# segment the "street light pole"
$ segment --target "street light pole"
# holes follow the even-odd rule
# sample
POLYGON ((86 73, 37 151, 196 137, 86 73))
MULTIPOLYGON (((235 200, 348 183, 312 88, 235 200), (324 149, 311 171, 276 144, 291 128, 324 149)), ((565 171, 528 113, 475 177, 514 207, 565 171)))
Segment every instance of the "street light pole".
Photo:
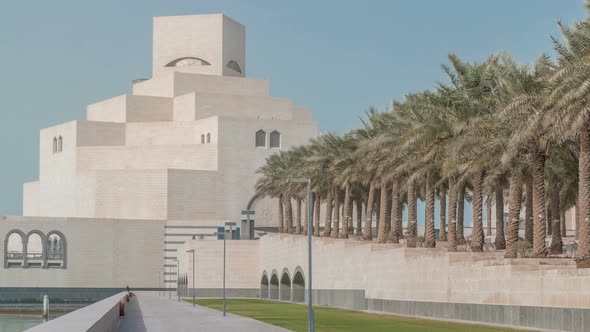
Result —
MULTIPOLYGON (((225 231, 224 233, 224 247, 223 268, 223 316, 226 316, 226 264, 226 240, 225 231)), ((227 222, 226 221, 225 226, 229 226, 229 230, 231 235, 233 235, 233 229, 232 227, 236 224, 233 222, 227 222)))
POLYGON ((179 259, 175 259, 177 260, 173 260, 177 263, 177 288, 176 286, 178 298, 178 302, 180 302, 180 282, 179 284, 180 278, 179 280, 180 272, 180 261, 179 259))
POLYGON ((196 299, 195 292, 195 288, 196 290, 195 283, 195 249, 192 249, 186 252, 192 253, 193 262, 192 267, 192 277, 193 287, 192 289, 193 307, 195 307, 195 297, 196 299))
POLYGON ((314 314, 312 300, 312 202, 311 179, 294 178, 296 179, 288 179, 288 182, 295 183, 307 183, 307 195, 308 219, 307 217, 308 225, 308 290, 308 332, 314 332, 314 314))
MULTIPOLYGON (((224 240, 223 259, 223 315, 225 318, 226 314, 226 289, 225 285, 226 281, 226 235, 224 231, 224 240)), ((230 235, 231 233, 231 225, 230 227, 230 235)))

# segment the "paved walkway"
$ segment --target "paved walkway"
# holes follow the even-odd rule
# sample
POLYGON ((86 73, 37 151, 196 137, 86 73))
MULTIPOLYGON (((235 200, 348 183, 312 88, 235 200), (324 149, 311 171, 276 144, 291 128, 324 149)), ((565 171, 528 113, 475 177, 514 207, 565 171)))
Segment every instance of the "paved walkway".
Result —
POLYGON ((166 297, 158 296, 158 292, 135 292, 137 296, 132 299, 127 308, 125 317, 121 319, 118 331, 131 332, 142 332, 147 331, 151 332, 168 331, 180 332, 187 331, 230 331, 234 332, 257 331, 266 332, 283 331, 287 330, 248 318, 234 315, 228 313, 226 317, 219 311, 200 306, 193 307, 191 303, 183 302, 177 302, 177 298, 170 300, 166 297))

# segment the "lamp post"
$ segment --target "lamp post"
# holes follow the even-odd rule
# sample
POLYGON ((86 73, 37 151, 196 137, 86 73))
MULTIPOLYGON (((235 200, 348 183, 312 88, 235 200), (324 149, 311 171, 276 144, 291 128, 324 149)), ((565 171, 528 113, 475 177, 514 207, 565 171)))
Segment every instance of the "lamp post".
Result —
POLYGON ((192 250, 188 250, 187 253, 192 253, 193 264, 192 265, 192 281, 193 287, 192 289, 193 307, 195 307, 195 293, 196 289, 195 284, 195 249, 190 249, 192 250))
POLYGON ((308 219, 307 217, 308 225, 308 290, 308 332, 314 332, 314 314, 312 302, 312 207, 312 203, 311 180, 302 178, 290 178, 287 182, 294 183, 307 183, 307 195, 308 219))
MULTIPOLYGON (((226 239, 225 228, 224 229, 224 240, 223 261, 223 316, 226 316, 226 263, 226 239)), ((233 234, 233 227, 237 224, 234 222, 225 222, 225 227, 229 227, 229 231, 232 236, 233 234)))
POLYGON ((180 278, 179 280, 180 272, 180 261, 179 259, 175 259, 177 260, 173 260, 177 263, 177 287, 178 302, 180 302, 180 282, 179 284, 180 278))

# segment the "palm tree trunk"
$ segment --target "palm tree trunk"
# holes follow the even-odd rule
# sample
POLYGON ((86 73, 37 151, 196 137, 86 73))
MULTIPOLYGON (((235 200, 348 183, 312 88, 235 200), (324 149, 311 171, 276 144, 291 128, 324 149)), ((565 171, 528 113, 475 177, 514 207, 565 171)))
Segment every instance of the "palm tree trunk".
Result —
POLYGON ((365 217, 365 221, 363 239, 366 240, 372 240, 372 217, 374 204, 375 186, 374 180, 370 183, 368 197, 366 208, 365 217))
POLYGON ((399 204, 398 216, 399 230, 399 238, 400 240, 405 238, 404 232, 403 229, 403 212, 404 206, 403 199, 402 195, 398 194, 399 204))
POLYGON ((522 185, 515 176, 510 177, 509 208, 509 219, 507 233, 507 239, 505 257, 508 258, 516 258, 517 254, 516 250, 512 247, 519 241, 520 212, 522 201, 522 185))
POLYGON ((579 196, 578 207, 580 208, 579 215, 579 223, 578 248, 576 254, 577 257, 581 258, 585 258, 589 256, 590 246, 590 229, 589 225, 590 215, 590 122, 588 119, 584 124, 580 132, 580 145, 579 168, 579 189, 578 198, 579 196))
POLYGON ((383 180, 381 184, 380 197, 380 212, 378 216, 379 220, 378 228, 377 233, 377 243, 385 243, 387 239, 386 232, 387 232, 386 227, 387 223, 386 220, 387 208, 386 210, 387 201, 388 185, 387 181, 383 180))
POLYGON ((356 226, 355 235, 361 235, 362 233, 362 204, 363 206, 362 200, 358 199, 360 200, 356 200, 356 226))
POLYGON ((533 226, 533 183, 532 178, 528 178, 525 184, 526 185, 525 217, 525 241, 529 242, 529 244, 533 244, 534 237, 533 226))
POLYGON ((410 182, 408 186, 408 192, 407 196, 408 204, 408 238, 406 242, 407 247, 416 247, 417 237, 417 197, 414 183, 410 182))
POLYGON ((560 218, 561 232, 561 236, 563 237, 567 237, 567 231, 565 213, 566 213, 565 208, 560 207, 560 218))
POLYGON ((504 232, 504 208, 503 189, 501 185, 497 183, 495 190, 495 209, 496 217, 495 215, 496 223, 496 229, 495 244, 496 250, 501 250, 506 248, 506 244, 504 232))
POLYGON ((426 220, 425 229, 424 246, 427 248, 433 248, 436 246, 435 233, 435 227, 434 223, 435 215, 435 194, 434 190, 431 185, 427 181, 426 188, 426 205, 425 222, 426 220))
POLYGON ((301 233, 301 229, 302 215, 301 216, 302 200, 299 198, 297 198, 296 201, 296 221, 295 234, 299 234, 301 233))
POLYGON ((313 214, 314 214, 313 218, 314 218, 313 222, 314 226, 313 232, 315 236, 319 237, 320 235, 320 214, 321 196, 318 194, 316 194, 315 197, 313 214))
POLYGON ((286 223, 285 230, 286 233, 292 233, 293 219, 291 197, 287 195, 285 197, 285 204, 284 202, 285 208, 285 219, 286 223))
POLYGON ((552 222, 554 218, 552 215, 551 203, 550 201, 546 203, 546 236, 548 236, 552 235, 552 222))
POLYGON ((375 208, 374 206, 375 214, 375 230, 376 232, 379 228, 379 218, 381 209, 380 198, 381 191, 378 189, 376 189, 375 192, 375 208))
POLYGON ((385 213, 385 224, 386 222, 385 235, 386 241, 389 241, 389 236, 391 232, 391 224, 393 219, 391 217, 392 202, 391 199, 391 188, 388 187, 388 189, 386 195, 386 202, 385 206, 386 210, 385 213))
POLYGON ((483 179, 483 171, 479 171, 474 174, 472 179, 473 185, 473 195, 472 199, 473 209, 473 225, 472 232, 471 245, 472 251, 477 252, 482 252, 484 243, 483 216, 482 217, 483 209, 483 197, 482 193, 483 179))
POLYGON ((342 211, 343 215, 342 222, 342 226, 340 236, 340 238, 347 239, 349 232, 349 225, 352 218, 351 199, 351 188, 350 184, 346 184, 345 189, 344 205, 342 211))
MULTIPOLYGON (((576 206, 575 204, 576 212, 576 223, 575 221, 576 232, 575 236, 577 241, 580 237, 580 199, 579 195, 576 199, 576 206)), ((578 182, 578 187, 581 185, 578 182)), ((581 190, 578 188, 578 192, 581 190)))
POLYGON ((348 213, 349 218, 348 227, 348 236, 353 235, 354 233, 354 208, 354 201, 351 192, 350 196, 349 201, 350 199, 348 213))
POLYGON ((439 194, 440 196, 440 212, 439 216, 440 220, 439 225, 439 232, 438 241, 447 241, 446 220, 446 188, 442 187, 439 194))
POLYGON ((457 215, 456 238, 459 245, 465 244, 466 241, 464 235, 464 225, 465 195, 466 185, 463 181, 458 185, 457 200, 457 215))
POLYGON ((285 232, 284 231, 284 222, 283 203, 283 195, 280 195, 278 200, 279 214, 279 220, 278 227, 279 233, 285 232))
POLYGON ((333 192, 332 188, 327 191, 326 200, 326 211, 324 229, 323 236, 330 236, 331 232, 331 227, 333 211, 333 201, 332 196, 333 192))
POLYGON ((492 234, 492 202, 491 195, 488 195, 488 198, 486 202, 486 219, 487 217, 486 234, 487 236, 491 236, 492 234))
POLYGON ((332 226, 331 235, 332 238, 338 238, 340 217, 340 189, 336 187, 335 191, 334 200, 334 209, 332 226))
POLYGON ((400 235, 402 232, 402 222, 399 210, 403 208, 400 206, 399 191, 399 186, 398 182, 394 180, 392 184, 391 207, 392 205, 391 211, 391 215, 392 225, 391 229, 390 238, 393 243, 399 243, 400 235))
POLYGON ((544 183, 545 179, 544 172, 546 155, 539 145, 535 143, 533 146, 533 209, 533 229, 534 233, 533 246, 533 253, 534 257, 545 257, 547 254, 547 250, 545 242, 546 237, 545 198, 545 190, 544 183))
POLYGON ((552 221, 552 232, 551 245, 549 249, 551 254, 562 254, 563 243, 562 241, 560 219, 561 211, 559 193, 555 191, 551 193, 550 201, 552 221))
POLYGON ((456 190, 457 186, 453 178, 450 178, 449 181, 449 223, 448 230, 449 234, 448 235, 449 244, 448 251, 453 252, 457 251, 457 247, 458 243, 456 235, 456 230, 457 222, 456 224, 457 216, 457 195, 456 190))

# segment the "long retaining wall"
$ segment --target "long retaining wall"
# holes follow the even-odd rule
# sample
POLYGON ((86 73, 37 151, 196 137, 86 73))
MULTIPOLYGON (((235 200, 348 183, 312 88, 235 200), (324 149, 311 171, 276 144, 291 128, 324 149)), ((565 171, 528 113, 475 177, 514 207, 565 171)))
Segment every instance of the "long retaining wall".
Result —
POLYGON ((126 295, 126 292, 121 292, 96 303, 77 310, 60 317, 27 330, 27 332, 48 332, 52 331, 69 332, 109 332, 116 331, 119 323, 120 312, 119 305, 120 300, 126 295))
MULTIPOLYGON (((449 253, 439 249, 407 248, 400 245, 368 243, 363 241, 313 238, 313 304, 410 316, 465 321, 488 324, 569 331, 590 331, 590 269, 577 269, 572 259, 503 259, 503 252, 471 253, 467 252, 449 253)), ((261 298, 294 300, 293 281, 295 274, 302 276, 307 287, 307 238, 303 236, 278 234, 268 234, 260 239, 260 262, 261 298), (268 280, 268 285, 263 283, 264 277, 268 280)), ((302 302, 300 297, 296 302, 302 302)))

